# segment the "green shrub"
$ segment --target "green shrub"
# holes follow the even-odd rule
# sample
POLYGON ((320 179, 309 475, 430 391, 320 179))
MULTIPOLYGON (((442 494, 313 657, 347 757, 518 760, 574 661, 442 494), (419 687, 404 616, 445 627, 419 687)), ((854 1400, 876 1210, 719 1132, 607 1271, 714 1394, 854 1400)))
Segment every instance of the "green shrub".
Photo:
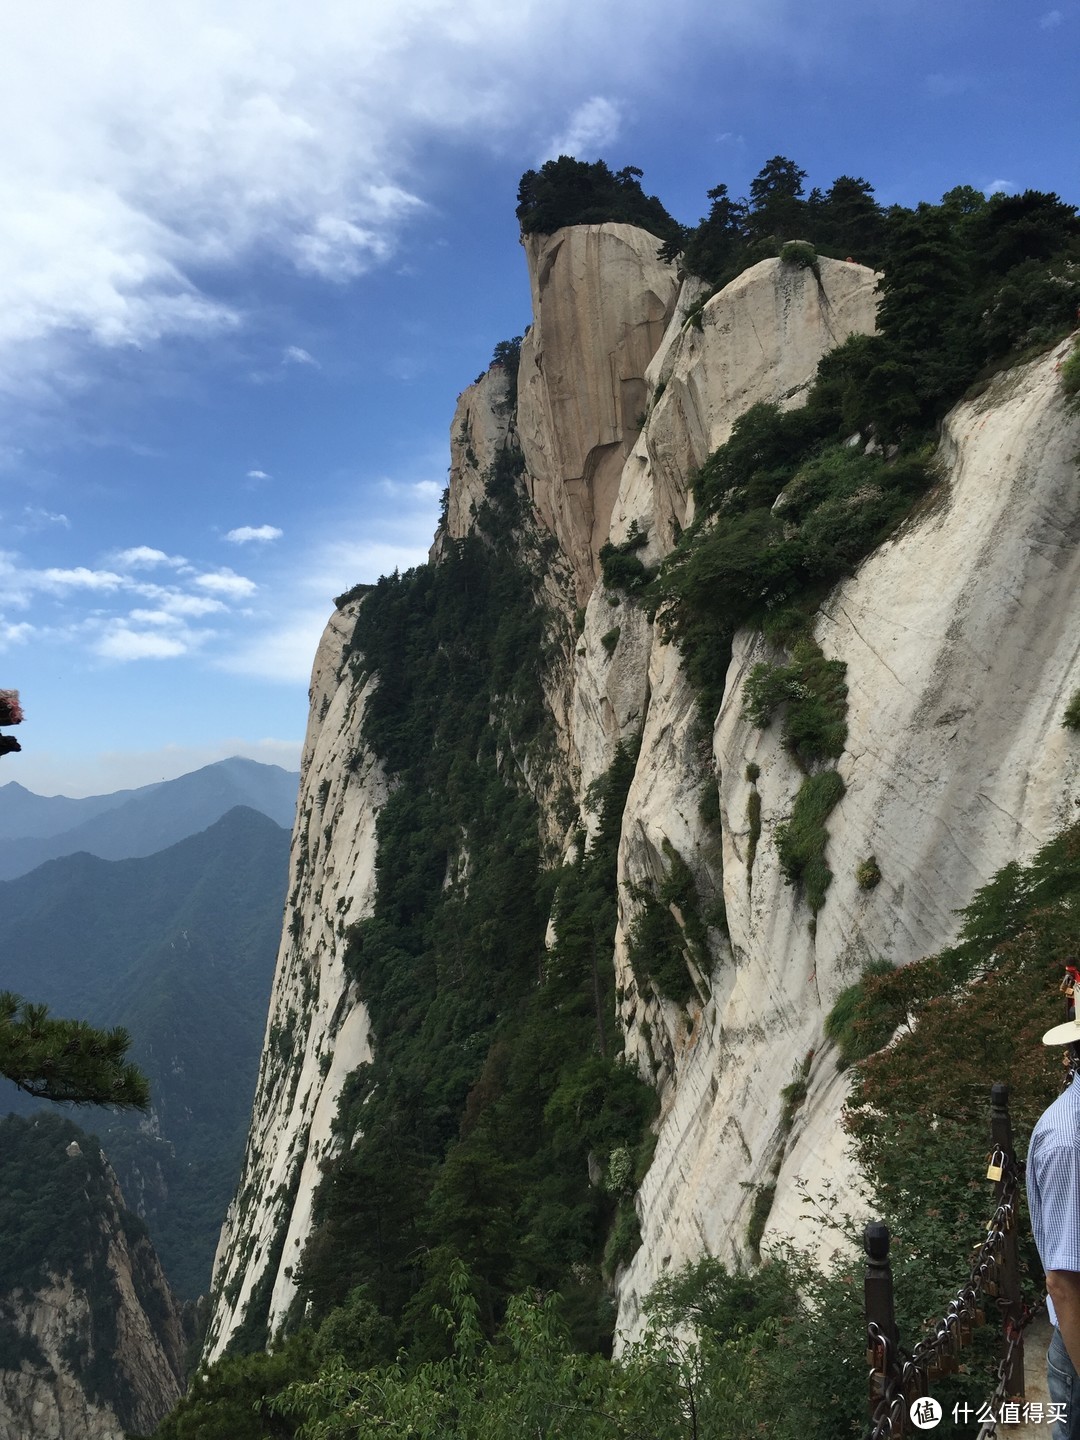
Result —
POLYGON ((698 995, 697 988, 688 968, 688 956, 703 975, 707 972, 709 959, 706 922, 700 912, 697 890, 690 868, 666 838, 662 846, 669 870, 653 892, 643 887, 634 887, 632 893, 639 906, 628 935, 628 956, 640 991, 645 992, 650 984, 666 998, 684 1004, 698 995), (671 908, 676 907, 683 921, 680 927, 671 908))
POLYGON ((879 995, 868 1001, 866 982, 878 976, 893 974, 893 967, 887 960, 874 960, 867 965, 859 980, 841 992, 825 1018, 824 1033, 838 1048, 838 1068, 844 1069, 878 1050, 886 1043, 904 1016, 891 999, 883 1003, 879 995))
POLYGON ((743 688, 744 712, 754 725, 766 729, 778 707, 786 706, 783 723, 783 742, 804 767, 817 760, 837 758, 842 754, 847 737, 845 663, 837 660, 827 660, 817 643, 805 635, 795 645, 792 661, 788 666, 755 665, 743 688))
POLYGON ((816 915, 822 906, 833 875, 824 858, 828 835, 825 822, 845 792, 844 782, 836 771, 827 771, 805 779, 796 797, 791 818, 776 828, 776 845, 781 868, 788 882, 802 887, 811 910, 816 915))
POLYGON ((640 529, 635 520, 630 526, 626 540, 617 545, 607 542, 599 550, 603 583, 610 590, 621 590, 629 594, 637 594, 643 591, 653 578, 655 571, 646 567, 635 553, 648 545, 648 533, 640 529))
POLYGON ((855 874, 857 883, 860 889, 867 891, 874 889, 879 884, 882 877, 878 863, 875 856, 871 855, 857 866, 855 874))
POLYGON ((688 325, 700 332, 703 330, 703 318, 704 310, 717 291, 711 288, 701 295, 687 307, 683 314, 684 328, 688 325))
POLYGON ((1062 723, 1065 728, 1076 730, 1080 730, 1080 690, 1076 690, 1069 702, 1064 713, 1062 723))
POLYGON ((756 1260, 760 1260, 760 1243, 775 1199, 776 1185, 774 1181, 756 1187, 747 1228, 747 1245, 756 1260))
POLYGON ((818 268, 817 261, 817 253, 813 245, 804 241, 789 241, 781 246, 779 257, 782 263, 805 269, 811 269, 816 273, 818 268))
POLYGON ((587 162, 563 155, 543 163, 538 171, 526 171, 519 182, 517 214, 523 234, 535 233, 550 234, 564 226, 618 222, 639 226, 662 240, 674 240, 682 230, 656 197, 645 195, 639 182, 643 171, 630 165, 613 173, 604 161, 587 162))
POLYGON ((601 643, 608 656, 613 655, 618 643, 621 631, 619 626, 615 626, 607 632, 601 637, 601 643))
POLYGON ((605 1276, 613 1278, 619 1267, 628 1263, 640 1247, 642 1238, 639 1221, 633 1199, 629 1198, 620 1201, 604 1250, 603 1269, 605 1276))
POLYGON ((755 762, 749 762, 746 767, 745 774, 746 780, 752 784, 756 782, 760 776, 760 766, 755 762))
POLYGON ((1068 358, 1062 363, 1061 372, 1062 385, 1066 395, 1070 397, 1074 397, 1080 394, 1080 346, 1078 346, 1068 358))

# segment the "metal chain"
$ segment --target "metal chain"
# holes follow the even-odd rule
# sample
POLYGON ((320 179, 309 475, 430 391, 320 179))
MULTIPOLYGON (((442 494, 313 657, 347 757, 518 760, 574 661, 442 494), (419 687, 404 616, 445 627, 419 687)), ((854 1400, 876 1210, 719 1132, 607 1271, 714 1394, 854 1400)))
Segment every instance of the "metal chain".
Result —
POLYGON ((997 1368, 998 1383, 988 1401, 993 1417, 983 1422, 975 1440, 996 1440, 998 1420, 993 1413, 1004 1399, 1006 1392, 1006 1379, 1010 1372, 1014 1355, 1021 1341, 1024 1330, 1042 1309, 1045 1302, 1041 1302, 1033 1308, 1024 1305, 1024 1313, 1018 1325, 1009 1324, 1006 1331, 1007 1341, 1006 1351, 997 1368))
MULTIPOLYGON (((874 1412, 866 1440, 890 1440, 903 1431, 906 1404, 917 1395, 925 1393, 929 1368, 951 1369, 951 1358, 965 1344, 975 1326, 985 1322, 985 1316, 977 1302, 984 1294, 996 1299, 999 1308, 1005 1308, 1013 1297, 996 1297, 988 1287, 996 1288, 1005 1233, 1013 1228, 1023 1163, 1003 1156, 1003 1183, 995 1213, 987 1225, 987 1235, 973 1251, 970 1273, 930 1335, 921 1340, 904 1359, 875 1323, 868 1325, 868 1346, 874 1357, 869 1380, 876 1374, 886 1377, 883 1392, 874 1412)), ((1035 1312, 1025 1305, 1025 1315, 1018 1326, 1008 1325, 1008 1349, 997 1370, 998 1385, 990 1401, 991 1405, 1002 1398, 1013 1355, 1023 1330, 1035 1312)), ((997 1420, 988 1422, 987 1438, 995 1435, 997 1420)), ((976 1440, 985 1440, 982 1430, 976 1440)))

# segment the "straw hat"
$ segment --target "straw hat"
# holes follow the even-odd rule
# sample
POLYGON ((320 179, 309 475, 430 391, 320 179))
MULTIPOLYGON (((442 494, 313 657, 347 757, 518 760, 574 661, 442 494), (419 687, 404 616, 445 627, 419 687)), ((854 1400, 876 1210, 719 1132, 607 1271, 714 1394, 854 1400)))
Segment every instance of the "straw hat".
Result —
MULTIPOLYGON (((1048 1030, 1042 1037, 1042 1044, 1051 1046, 1080 1043, 1080 1021, 1073 1018, 1048 1030)), ((1060 987, 1060 992, 1065 996, 1067 1003, 1067 1011, 1075 1011, 1075 1003, 1077 988, 1080 984, 1080 967, 1070 958, 1065 964, 1065 975, 1060 987)))
POLYGON ((1074 1043, 1080 1043, 1080 1022, 1074 1019, 1053 1027, 1042 1036, 1042 1044, 1052 1046, 1074 1043))

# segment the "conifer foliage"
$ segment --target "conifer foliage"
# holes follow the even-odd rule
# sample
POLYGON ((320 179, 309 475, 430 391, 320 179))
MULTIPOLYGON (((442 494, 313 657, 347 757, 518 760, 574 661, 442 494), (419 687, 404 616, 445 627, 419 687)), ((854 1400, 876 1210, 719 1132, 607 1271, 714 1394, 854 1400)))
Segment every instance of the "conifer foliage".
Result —
POLYGON ((568 225, 620 222, 638 226, 666 241, 674 241, 681 230, 658 199, 643 192, 640 182, 643 173, 638 167, 628 166, 613 173, 604 161, 584 162, 565 155, 546 162, 539 171, 529 170, 523 175, 519 186, 517 212, 523 234, 537 233, 548 234, 568 225))
POLYGON ((130 1041, 122 1027, 103 1032, 81 1021, 53 1018, 44 1005, 27 1003, 8 991, 0 994, 0 1073, 33 1097, 84 1105, 97 1104, 143 1109, 149 1105, 149 1085, 136 1067, 125 1059, 130 1041))

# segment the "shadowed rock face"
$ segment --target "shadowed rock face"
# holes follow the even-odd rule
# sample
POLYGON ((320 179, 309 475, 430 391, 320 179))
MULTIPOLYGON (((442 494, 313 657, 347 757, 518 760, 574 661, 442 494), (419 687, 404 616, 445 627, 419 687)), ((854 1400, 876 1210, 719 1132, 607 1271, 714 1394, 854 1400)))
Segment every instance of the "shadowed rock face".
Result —
MULTIPOLYGON (((186 1336, 181 1311, 170 1290, 149 1241, 133 1217, 126 1215, 116 1179, 90 1136, 64 1145, 75 1128, 65 1124, 55 1143, 56 1159, 61 1166, 82 1167, 91 1177, 80 1193, 96 1210, 84 1225, 87 1253, 41 1282, 0 1292, 0 1325, 3 1329, 5 1361, 0 1371, 0 1440, 123 1440, 126 1433, 149 1434, 177 1402, 183 1391, 186 1336)), ((10 1119, 6 1142, 19 1143, 9 1127, 31 1129, 36 1122, 10 1119)))
POLYGON ((650 396, 644 375, 673 313, 677 290, 674 270, 656 259, 657 239, 633 226, 609 224, 566 228, 550 236, 530 235, 522 239, 529 267, 534 323, 523 344, 519 381, 518 429, 529 475, 530 493, 545 525, 556 535, 575 572, 579 602, 587 599, 597 576, 597 554, 606 539, 623 464, 640 430, 650 396))
MULTIPOLYGON (((1006 859, 1028 857, 1074 810, 1080 794, 1080 748, 1061 727, 1061 710, 1080 677, 1080 497, 1072 458, 1080 446, 1080 423, 1063 409, 1054 354, 1008 374, 948 418, 935 494, 822 605, 814 630, 826 656, 847 662, 849 743, 838 765, 848 791, 830 818, 828 860, 835 878, 812 935, 806 903, 782 878, 773 838, 803 778, 774 727, 761 733, 742 717, 742 687, 749 667, 768 656, 758 636, 739 632, 711 742, 695 725, 696 698, 675 652, 627 597, 615 604, 598 582, 600 545, 625 540, 633 523, 649 535, 642 561, 659 561, 690 517, 689 477, 752 403, 801 404, 821 356, 851 334, 874 330, 876 275, 857 265, 821 259, 819 273, 765 260, 707 303, 699 330, 682 319, 702 287, 657 262, 655 238, 624 224, 580 227, 526 239, 535 322, 522 347, 517 423, 534 523, 555 538, 540 578, 546 603, 563 614, 570 643, 552 658, 545 686, 565 779, 579 803, 624 741, 641 739, 619 847, 620 923, 613 950, 627 1057, 659 1088, 662 1110, 656 1154, 637 1201, 645 1243, 619 1281, 620 1326, 634 1333, 642 1295, 663 1271, 706 1250, 741 1259, 754 1192, 780 1164, 769 1232, 828 1249, 804 1218, 795 1180, 832 1183, 842 1204, 854 1193, 838 1118, 848 1088, 823 1041, 823 1016, 871 955, 905 963, 950 941, 957 911, 1006 859), (627 955, 635 888, 664 875, 676 852, 703 893, 724 898, 731 946, 712 932, 712 971, 686 1009, 639 993, 627 955), (787 1136, 781 1092, 813 1049, 807 1099, 787 1136), (757 764, 762 827, 750 867, 747 764, 757 764), (860 891, 854 870, 871 853, 880 861, 881 884, 860 891), (720 832, 703 818, 702 799, 710 789, 720 808, 720 832)), ((240 1302, 220 1301, 211 1333, 220 1348, 263 1272, 273 1272, 272 1323, 293 1294, 288 1275, 310 1226, 310 1193, 344 1074, 366 1054, 366 1018, 341 969, 342 926, 368 912, 374 892, 374 820, 387 791, 384 774, 354 739, 367 692, 343 656, 350 615, 333 617, 316 661, 291 890, 271 1023, 293 1022, 298 1043, 288 1072, 266 1051, 246 1171, 219 1253, 218 1281, 240 1280, 240 1302), (277 1216, 287 1228, 283 1250, 272 1245, 277 1216)), ((489 458, 515 437, 498 371, 463 392, 453 427, 448 523, 435 545, 467 532, 489 458)))

